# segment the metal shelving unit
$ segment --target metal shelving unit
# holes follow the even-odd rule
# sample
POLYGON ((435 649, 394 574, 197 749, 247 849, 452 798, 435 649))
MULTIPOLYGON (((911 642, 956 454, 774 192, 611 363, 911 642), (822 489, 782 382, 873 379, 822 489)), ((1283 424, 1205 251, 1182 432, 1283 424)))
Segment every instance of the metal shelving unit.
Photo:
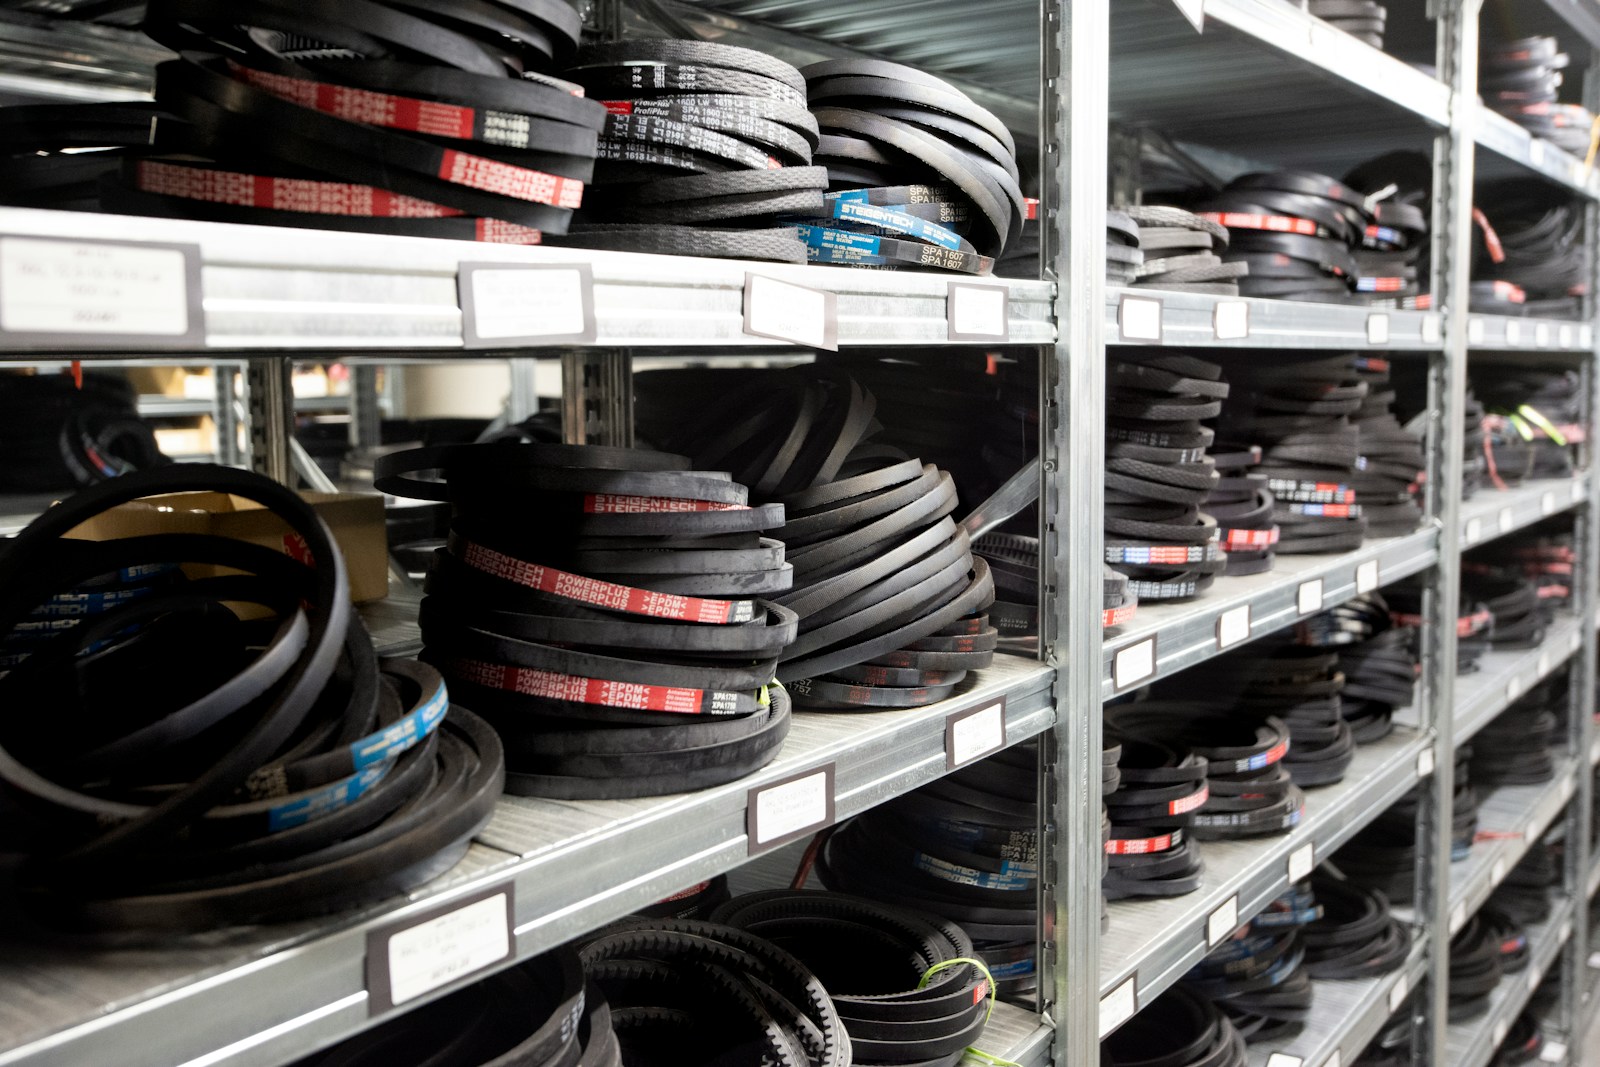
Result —
MULTIPOLYGON (((1331 28, 1294 0, 1002 0, 977 10, 972 0, 920 0, 888 25, 874 0, 661 0, 660 7, 698 33, 798 61, 863 53, 917 65, 953 80, 1013 126, 1038 162, 1043 277, 1008 280, 1003 344, 1033 346, 1040 356, 1042 627, 1039 661, 1005 658, 935 708, 868 716, 799 716, 780 760, 748 780, 698 794, 627 802, 559 803, 510 798, 456 869, 410 897, 338 919, 243 933, 221 943, 101 952, 59 945, 0 961, 0 1067, 98 1064, 275 1067, 369 1025, 362 967, 367 931, 498 884, 514 888, 516 957, 531 955, 747 858, 744 817, 749 787, 832 764, 841 819, 943 774, 947 715, 1004 697, 1009 743, 1040 738, 1043 806, 1040 1011, 999 1006, 981 1048, 1016 1063, 1093 1064, 1099 1040, 1205 955, 1210 917, 1231 905, 1242 922, 1403 794, 1422 786, 1415 949, 1401 971, 1370 982, 1318 983, 1313 1023, 1286 1047, 1252 1049, 1253 1065, 1350 1063, 1408 997, 1419 1020, 1418 1062, 1480 1067, 1528 995, 1525 982, 1503 983, 1487 1016, 1465 1029, 1445 1024, 1445 942, 1536 837, 1567 813, 1567 894, 1600 886, 1600 863, 1589 854, 1589 764, 1574 753, 1600 754, 1589 709, 1596 674, 1595 617, 1600 534, 1593 512, 1600 470, 1459 500, 1467 359, 1576 362, 1596 390, 1594 322, 1466 314, 1474 169, 1534 173, 1589 201, 1591 245, 1600 244, 1600 174, 1476 104, 1479 0, 1433 2, 1437 78, 1331 28), (1132 624, 1108 636, 1100 632, 1104 350, 1122 343, 1257 350, 1385 351, 1428 367, 1428 519, 1419 531, 1333 557, 1281 557, 1268 575, 1224 580, 1192 604, 1142 606, 1132 624), (1423 671, 1410 721, 1382 742, 1360 748, 1344 782, 1309 793, 1305 821, 1289 836, 1202 845, 1208 866, 1199 891, 1168 901, 1112 903, 1105 933, 1099 923, 1099 701, 1203 661, 1229 646, 1413 575, 1428 588, 1423 671), (1111 125, 1138 145, 1174 134, 1218 160, 1334 172, 1397 147, 1434 153, 1432 311, 1401 311, 1107 288, 1102 267, 1111 125), (1579 558, 1573 609, 1538 650, 1489 654, 1458 690, 1454 626, 1460 552, 1561 513, 1573 517, 1579 558), (1570 663, 1575 695, 1569 753, 1551 784, 1501 789, 1482 803, 1483 826, 1514 835, 1480 842, 1461 865, 1448 863, 1454 749, 1532 684, 1570 663)), ((938 347, 949 343, 949 276, 705 260, 132 219, 0 208, 0 236, 194 243, 198 247, 206 333, 154 355, 248 360, 258 374, 309 350, 363 358, 552 357, 601 372, 564 398, 595 440, 625 444, 632 429, 619 419, 632 359, 693 350, 705 358, 785 344, 742 331, 747 273, 836 294, 840 345, 938 347), (587 266, 593 280, 594 340, 558 348, 466 349, 458 284, 462 263, 587 266)), ((45 93, 54 77, 76 78, 78 98, 124 98, 146 92, 151 51, 125 32, 66 25, 56 34, 0 18, 0 91, 45 93)), ((363 609, 386 654, 418 649, 414 590, 363 609)), ((1567 901, 1534 940, 1534 971, 1556 968, 1562 944, 1588 945, 1587 909, 1567 901)), ((1544 0, 1587 41, 1600 45, 1600 0, 1544 0)), ((1552 1026, 1574 1042, 1583 1030, 1571 989, 1584 975, 1575 951, 1561 971, 1569 991, 1552 1026)), ((70 351, 34 344, 0 351, 12 363, 64 358, 70 351)), ((645 29, 614 0, 597 2, 603 24, 645 29)), ((251 393, 266 424, 288 414, 251 393)))
MULTIPOLYGON (((1529 955, 1526 969, 1520 973, 1506 976, 1491 993, 1489 1006, 1479 1018, 1449 1026, 1447 1042, 1449 1062, 1457 1067, 1485 1067, 1535 990, 1556 965, 1562 950, 1572 936, 1574 929, 1572 900, 1556 905, 1549 919, 1528 929, 1529 955)), ((1547 1059, 1543 1062, 1560 1063, 1561 1059, 1547 1059)))

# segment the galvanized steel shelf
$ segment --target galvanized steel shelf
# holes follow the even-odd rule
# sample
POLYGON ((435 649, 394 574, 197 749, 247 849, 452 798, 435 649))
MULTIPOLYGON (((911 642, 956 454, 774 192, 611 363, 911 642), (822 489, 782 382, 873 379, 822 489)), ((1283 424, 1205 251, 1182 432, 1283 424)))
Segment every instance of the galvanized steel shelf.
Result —
POLYGON ((1461 505, 1461 548, 1465 550, 1493 540, 1575 507, 1588 498, 1588 478, 1586 472, 1578 477, 1567 479, 1535 479, 1503 491, 1482 487, 1461 505))
POLYGON ((1600 175, 1585 167, 1583 160, 1569 154, 1552 143, 1535 136, 1506 117, 1483 106, 1476 106, 1472 111, 1474 138, 1479 145, 1589 199, 1600 197, 1600 175))
POLYGON ((1592 355, 1595 341, 1594 328, 1590 323, 1527 317, 1471 314, 1467 323, 1467 342, 1470 351, 1512 352, 1517 351, 1546 352, 1568 352, 1584 356, 1592 355))
POLYGON ((1439 349, 1442 339, 1441 316, 1434 312, 1375 309, 1367 307, 1258 298, 1226 297, 1143 288, 1106 287, 1106 335, 1108 344, 1124 345, 1325 350, 1425 351, 1439 349), (1145 325, 1159 317, 1160 340, 1152 339, 1145 325), (1158 316, 1148 308, 1151 301, 1160 303, 1158 316), (1131 301, 1137 313, 1126 312, 1125 303, 1131 301))
POLYGON ((1306 792, 1306 810, 1300 825, 1288 834, 1242 840, 1199 842, 1198 847, 1206 865, 1197 891, 1174 898, 1110 902, 1099 970, 1101 998, 1113 997, 1127 981, 1134 981, 1137 1006, 1148 1004, 1207 954, 1207 921, 1213 913, 1235 901, 1238 924, 1250 919, 1290 886, 1290 871, 1304 865, 1305 873, 1417 784, 1419 757, 1431 749, 1428 738, 1399 725, 1388 738, 1358 747, 1344 781, 1306 792))
POLYGON ((1530 948, 1525 971, 1505 976, 1490 994, 1488 1007, 1478 1018, 1449 1026, 1448 1033, 1448 1067, 1485 1067, 1498 1049, 1515 1019, 1557 960, 1573 929, 1573 901, 1567 900, 1556 903, 1547 921, 1529 927, 1526 931, 1530 948))
POLYGON ((1540 645, 1533 649, 1488 651, 1480 657, 1478 668, 1456 704, 1452 735, 1454 746, 1460 747, 1519 698, 1546 677, 1563 668, 1580 649, 1582 640, 1578 621, 1569 615, 1558 618, 1552 625, 1540 645))

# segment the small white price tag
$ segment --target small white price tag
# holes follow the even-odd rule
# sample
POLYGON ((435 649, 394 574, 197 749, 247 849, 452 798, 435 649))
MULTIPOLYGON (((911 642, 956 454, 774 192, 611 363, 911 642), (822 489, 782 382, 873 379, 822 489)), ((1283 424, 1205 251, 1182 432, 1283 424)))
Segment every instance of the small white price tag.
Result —
POLYGON ((946 720, 946 742, 947 770, 953 770, 1005 748, 1006 742, 1005 697, 978 707, 952 713, 946 720))
POLYGON ((1589 969, 1600 970, 1600 951, 1595 951, 1590 953, 1587 959, 1587 965, 1589 969))
POLYGON ((1462 539, 1465 546, 1470 546, 1478 542, 1482 537, 1481 521, 1476 516, 1467 520, 1464 526, 1462 539))
POLYGON ((1569 324, 1562 324, 1558 330, 1558 347, 1565 349, 1572 349, 1574 342, 1574 332, 1573 327, 1569 324))
POLYGON ((1574 632, 1569 635, 1568 645, 1569 649, 1569 653, 1576 653, 1581 645, 1581 639, 1578 633, 1574 632))
POLYGON ((951 282, 948 287, 947 306, 947 339, 954 341, 1006 341, 1009 337, 1009 290, 1003 286, 979 285, 961 282, 951 282))
POLYGON ((1375 591, 1379 585, 1379 565, 1377 560, 1369 560, 1357 566, 1355 574, 1355 582, 1357 594, 1365 594, 1375 591))
POLYGON ((1521 323, 1515 320, 1506 321, 1505 328, 1505 336, 1506 344, 1511 347, 1520 346, 1522 339, 1522 328, 1521 323))
POLYGON ((1579 336, 1578 345, 1580 349, 1589 350, 1593 348, 1593 329, 1591 325, 1581 325, 1579 328, 1579 336))
POLYGON ((1508 506, 1499 509, 1497 522, 1499 533, 1503 535, 1512 531, 1516 524, 1514 509, 1508 506))
POLYGON ((1101 998, 1099 1013, 1099 1035, 1102 1039, 1133 1016, 1136 1010, 1135 978, 1130 977, 1110 992, 1101 998))
POLYGON ((472 262, 461 264, 458 270, 458 295, 462 312, 463 343, 466 348, 501 347, 554 343, 592 343, 597 331, 593 298, 592 272, 589 265, 515 264, 472 262))
POLYGON ((1587 486, 1585 482, 1579 480, 1573 482, 1571 486, 1571 498, 1574 503, 1583 501, 1587 495, 1587 486))
POLYGON ((1523 690, 1522 684, 1520 679, 1516 677, 1512 677, 1507 681, 1505 689, 1507 704, 1513 702, 1519 697, 1523 690))
POLYGON ((1387 345, 1390 340, 1390 320, 1387 313, 1373 313, 1368 315, 1366 322, 1366 333, 1368 343, 1372 345, 1387 345))
POLYGON ((1123 341, 1160 343, 1163 337, 1162 316, 1162 303, 1160 299, 1123 294, 1119 299, 1118 308, 1119 335, 1123 341))
POLYGON ((1435 313, 1428 313, 1423 316, 1421 327, 1421 337, 1424 344, 1434 345, 1440 343, 1442 339, 1441 317, 1435 313))
POLYGON ((1241 605, 1224 612, 1218 617, 1216 628, 1216 644, 1219 651, 1248 640, 1251 632, 1251 605, 1241 605))
POLYGON ((1563 922, 1558 933, 1558 943, 1564 944, 1571 935, 1572 931, 1572 922, 1568 920, 1563 922))
POLYGON ((1297 882, 1309 876, 1314 867, 1314 843, 1309 843, 1294 850, 1288 858, 1287 869, 1288 880, 1292 883, 1297 882))
POLYGON ((1597 738, 1591 746, 1590 755, 1590 760, 1591 764, 1600 764, 1600 738, 1597 738))
POLYGON ((1552 338, 1550 328, 1548 323, 1541 322, 1536 324, 1534 334, 1536 347, 1544 348, 1550 346, 1552 338))
POLYGON ((1322 1067, 1342 1067, 1341 1051, 1336 1049, 1323 1061, 1322 1067))
POLYGON ((1539 676, 1542 678, 1548 675, 1552 667, 1552 658, 1550 652, 1546 650, 1541 652, 1538 658, 1537 664, 1539 676))
POLYGON ((1545 142, 1535 137, 1530 139, 1529 158, 1533 168, 1543 168, 1545 161, 1545 142))
POLYGON ((1174 0, 1175 4, 1181 13, 1187 18, 1197 31, 1203 32, 1204 20, 1204 0, 1174 0))
POLYGON ((1221 300, 1215 305, 1213 313, 1213 331, 1215 340, 1220 341, 1247 339, 1250 335, 1249 316, 1249 303, 1238 300, 1221 300))
POLYGON ((1400 1009, 1409 991, 1407 976, 1402 972, 1398 977, 1394 985, 1389 992, 1387 1001, 1389 1011, 1391 1015, 1400 1009))
POLYGON ((745 273, 743 332, 748 335, 777 339, 816 348, 837 350, 837 294, 753 273, 745 273))
POLYGON ((1491 1038, 1491 1043, 1497 1048, 1503 1043, 1509 1029, 1509 1024, 1507 1020, 1501 1020, 1496 1022, 1493 1028, 1491 1038))
POLYGON ((1468 319, 1467 331, 1468 335, 1468 341, 1470 345, 1482 345, 1486 339, 1487 324, 1485 320, 1478 318, 1468 319))
POLYGON ((746 827, 749 855, 755 855, 832 825, 835 819, 835 799, 834 792, 835 764, 829 763, 822 767, 797 773, 777 782, 748 790, 746 827))
POLYGON ((133 349, 164 345, 189 347, 205 345, 205 336, 200 283, 200 255, 198 245, 125 243, 7 236, 0 238, 0 333, 10 342, 48 347, 120 348, 133 349))
POLYGON ((1269 1055, 1266 1067, 1303 1067, 1303 1059, 1286 1053, 1276 1052, 1269 1055))
POLYGON ((1113 687, 1118 691, 1131 687, 1154 675, 1155 671, 1155 638, 1151 637, 1116 651, 1113 660, 1113 687))
POLYGON ((1530 967, 1527 973, 1527 987, 1530 995, 1537 990, 1541 982, 1542 976, 1538 970, 1530 967))
POLYGON ((1459 932, 1464 926, 1467 917, 1465 902, 1459 902, 1452 909, 1449 918, 1449 931, 1453 935, 1459 932))
POLYGON ((1419 753, 1416 764, 1418 778, 1427 778, 1432 774, 1435 768, 1435 757, 1432 748, 1425 748, 1419 753))
POLYGON ((1323 605, 1323 580, 1319 578, 1301 583, 1297 590, 1296 599, 1297 611, 1300 616, 1320 611, 1323 605))
POLYGON ((1207 947, 1214 947, 1230 937, 1239 926, 1237 902, 1237 897, 1233 896, 1212 912, 1207 921, 1207 947))
POLYGON ((1491 886, 1497 886, 1503 881, 1506 874, 1506 861, 1502 858, 1497 858, 1492 865, 1490 877, 1491 886))
POLYGON ((1540 1060, 1545 1063, 1552 1064, 1564 1063, 1567 1056, 1567 1046, 1561 1042, 1547 1039, 1540 1053, 1540 1060))
POLYGON ((1541 494, 1541 514, 1546 515, 1553 514, 1557 509, 1557 499, 1554 491, 1547 490, 1541 494))
POLYGON ((422 915, 368 933, 366 971, 369 1015, 375 1016, 511 957, 513 951, 512 928, 512 885, 506 884, 477 892, 471 898, 425 911, 422 915))
POLYGON ((1560 788, 1561 799, 1563 803, 1567 802, 1571 797, 1575 787, 1572 777, 1567 777, 1562 780, 1560 788))

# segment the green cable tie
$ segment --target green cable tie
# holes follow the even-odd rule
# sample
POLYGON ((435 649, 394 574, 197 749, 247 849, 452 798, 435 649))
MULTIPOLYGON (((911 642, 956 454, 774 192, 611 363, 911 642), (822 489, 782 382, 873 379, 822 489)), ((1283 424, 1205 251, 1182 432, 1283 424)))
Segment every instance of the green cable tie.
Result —
POLYGON ((1523 439, 1524 441, 1532 442, 1534 438, 1532 430, 1524 419, 1515 412, 1506 416, 1507 420, 1523 439))
POLYGON ((975 1057, 995 1067, 1022 1067, 1018 1063, 998 1057, 975 1047, 968 1047, 965 1051, 967 1055, 975 1057))
POLYGON ((1529 404, 1523 404, 1518 409, 1518 413, 1532 422, 1545 432, 1557 445, 1564 446, 1568 444, 1567 440, 1557 427, 1540 412, 1529 404))
MULTIPOLYGON (((996 984, 989 969, 981 960, 968 957, 962 957, 944 961, 933 966, 924 973, 916 988, 923 989, 935 974, 958 964, 970 964, 982 972, 986 980, 989 1004, 985 1019, 985 1026, 991 1018, 997 997, 996 984)), ((966 1050, 967 1054, 977 1057, 995 1067, 1022 1067, 1020 1065, 993 1055, 970 1045, 966 1050)))

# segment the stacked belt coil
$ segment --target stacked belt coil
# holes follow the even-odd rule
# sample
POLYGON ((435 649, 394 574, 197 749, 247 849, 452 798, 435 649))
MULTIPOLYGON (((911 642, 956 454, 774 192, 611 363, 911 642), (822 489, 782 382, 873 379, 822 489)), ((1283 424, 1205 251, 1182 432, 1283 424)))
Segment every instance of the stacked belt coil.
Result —
POLYGON ((437 671, 418 663, 379 660, 351 605, 342 557, 325 524, 297 495, 258 475, 220 467, 188 464, 122 475, 57 504, 19 534, 0 557, 0 635, 9 659, 0 687, 9 707, 52 707, 52 715, 11 716, 0 734, 0 776, 16 806, 8 828, 26 857, 17 873, 18 893, 50 922, 81 928, 201 930, 339 911, 406 891, 450 868, 491 814, 504 774, 500 741, 482 721, 453 704, 437 671), (227 493, 256 503, 278 518, 306 549, 299 557, 226 537, 159 533, 101 542, 66 539, 67 531, 143 496, 187 491, 227 493))
POLYGON ((940 269, 969 274, 989 274, 1011 236, 1020 232, 1029 206, 1020 189, 1015 140, 1006 125, 955 87, 915 68, 870 58, 827 60, 804 68, 805 90, 821 136, 815 161, 826 169, 829 194, 823 212, 806 214, 793 225, 810 262, 891 269, 940 269))
POLYGON ((1297 643, 1336 651, 1338 674, 1344 678, 1339 694, 1341 715, 1349 725, 1354 742, 1365 745, 1390 734, 1394 709, 1411 705, 1419 663, 1414 645, 1417 634, 1413 628, 1396 624, 1384 599, 1377 593, 1360 596, 1340 606, 1296 624, 1292 632, 1297 643))
POLYGON ((1486 457, 1492 482, 1513 484, 1524 478, 1571 478, 1576 466, 1574 448, 1588 437, 1582 406, 1582 389, 1576 372, 1485 366, 1474 371, 1473 384, 1487 411, 1483 424, 1489 436, 1486 457))
POLYGON ((1369 384, 1356 372, 1348 355, 1305 360, 1284 360, 1272 363, 1235 360, 1226 369, 1232 392, 1216 428, 1222 440, 1250 442, 1263 450, 1259 472, 1264 474, 1273 497, 1272 518, 1281 531, 1275 550, 1278 554, 1343 552, 1361 546, 1368 521, 1351 478, 1361 465, 1362 447, 1358 425, 1351 421, 1366 400, 1369 384))
POLYGON ((1297 1033, 1308 1018, 1313 995, 1306 942, 1307 927, 1324 913, 1321 904, 1306 882, 1293 885, 1252 920, 1242 926, 1185 975, 1184 985, 1214 1001, 1225 1013, 1248 1043, 1285 1040, 1297 1033))
POLYGON ((1490 1062, 1492 1067, 1515 1067, 1540 1061, 1546 1044, 1539 1015, 1531 1006, 1520 1013, 1507 1032, 1506 1036, 1490 1062))
POLYGON ((550 74, 573 53, 581 24, 575 10, 559 0, 486 1, 466 6, 355 0, 349 3, 286 4, 279 0, 159 0, 149 5, 144 30, 185 57, 157 68, 155 102, 184 125, 173 153, 132 153, 102 195, 107 211, 523 243, 564 232, 591 176, 605 110, 550 74))
POLYGON ((1373 0, 1309 0, 1309 13, 1376 48, 1383 48, 1387 14, 1387 8, 1373 0))
POLYGON ((1481 186, 1475 193, 1477 226, 1474 230, 1472 310, 1514 315, 1520 314, 1575 318, 1581 315, 1581 298, 1587 278, 1582 238, 1584 213, 1573 196, 1539 179, 1512 179, 1481 186))
POLYGON ((1428 213, 1432 200, 1432 163, 1429 157, 1413 150, 1388 153, 1360 165, 1344 176, 1344 184, 1366 198, 1373 215, 1353 253, 1358 271, 1356 289, 1373 306, 1417 310, 1430 309, 1428 213))
POLYGON ((15 492, 53 491, 90 485, 135 470, 164 466, 171 461, 160 450, 151 427, 138 416, 133 389, 123 378, 91 372, 83 376, 81 387, 66 375, 0 375, 0 444, 9 460, 0 474, 0 488, 15 492))
POLYGON ((819 211, 827 184, 826 171, 812 164, 819 130, 807 107, 805 81, 794 67, 766 54, 744 48, 692 40, 634 39, 585 45, 563 74, 604 105, 593 193, 560 243, 580 247, 676 255, 805 262, 805 248, 778 220, 787 215, 819 211))
POLYGON ((1560 103, 1559 94, 1571 59, 1554 36, 1536 36, 1486 45, 1480 60, 1479 88, 1485 104, 1535 135, 1582 159, 1589 148, 1593 115, 1581 105, 1560 103))
POLYGON ((1449 948, 1449 1021, 1454 1022, 1475 1018, 1487 1009, 1491 994, 1503 976, 1500 948, 1495 931, 1480 912, 1470 917, 1460 931, 1452 937, 1449 948))
POLYGON ((1226 556, 1217 539, 1217 523, 1200 508, 1218 483, 1218 475, 1206 452, 1214 433, 1202 423, 1219 415, 1230 389, 1218 366, 1180 353, 1135 350, 1108 357, 1105 494, 1105 563, 1129 577, 1129 591, 1141 601, 1189 599, 1206 590, 1226 566, 1226 556))
POLYGON ((90 104, 37 104, 0 107, 0 153, 6 160, 0 176, 0 202, 16 206, 85 211, 102 210, 102 184, 118 175, 125 161, 190 150, 190 128, 150 102, 129 102, 90 104))
POLYGON ((1397 394, 1390 380, 1390 363, 1384 358, 1357 356, 1353 360, 1356 377, 1367 386, 1367 394, 1351 419, 1358 433, 1359 451, 1356 469, 1349 477, 1349 484, 1361 502, 1369 537, 1403 536, 1416 530, 1424 518, 1419 501, 1426 467, 1421 438, 1401 426, 1392 409, 1397 394))
POLYGON ((838 893, 777 890, 739 896, 717 910, 713 920, 760 937, 792 955, 821 980, 849 1040, 852 1063, 861 1065, 932 1064, 954 1067, 982 1034, 996 994, 983 968, 972 957, 972 944, 960 927, 935 915, 838 893))
POLYGON ((1533 785, 1551 781, 1556 773, 1556 749, 1565 741, 1565 716, 1552 709, 1567 705, 1565 676, 1559 679, 1550 679, 1532 688, 1482 729, 1474 738, 1471 775, 1474 782, 1488 790, 1505 785, 1533 785))
MULTIPOLYGON (((1419 792, 1413 791, 1379 815, 1341 847, 1332 862, 1350 882, 1382 893, 1385 898, 1397 906, 1411 904, 1415 893, 1416 833, 1419 792)), ((1452 860, 1459 861, 1468 857, 1476 829, 1475 797, 1466 776, 1469 753, 1458 749, 1456 759, 1455 795, 1452 800, 1452 860)))
POLYGON ((612 1027, 612 1014, 603 991, 585 978, 584 969, 573 949, 561 948, 475 983, 440 1000, 403 1012, 376 1027, 296 1063, 294 1067, 599 1067, 622 1067, 621 1048, 612 1027))
POLYGON ((774 681, 778 657, 795 636, 795 615, 770 599, 791 587, 792 573, 783 544, 762 535, 785 521, 781 505, 750 506, 746 489, 722 472, 694 471, 682 455, 590 446, 489 444, 417 449, 382 457, 374 486, 392 495, 451 502, 454 514, 448 546, 435 556, 419 618, 427 661, 436 665, 457 693, 493 725, 506 744, 508 793, 574 798, 647 796, 703 788, 744 776, 774 759, 790 727, 790 698, 774 681))
POLYGON ((1560 850, 1548 842, 1534 842, 1529 850, 1490 895, 1489 905, 1510 924, 1524 928, 1547 921, 1552 913, 1552 893, 1559 892, 1562 875, 1560 850))
POLYGON ((1149 738, 1134 721, 1125 731, 1112 708, 1107 708, 1106 744, 1116 749, 1116 785, 1102 796, 1110 833, 1105 845, 1108 863, 1102 882, 1106 900, 1184 895, 1197 889, 1204 864, 1195 843, 1195 815, 1209 799, 1206 758, 1176 742, 1149 738))
POLYGON ((972 941, 972 953, 986 964, 1002 998, 1013 999, 1032 992, 1036 986, 1035 948, 1038 932, 1037 746, 1031 744, 1008 749, 853 818, 826 840, 816 867, 826 887, 937 915, 959 926, 972 941))
POLYGON ((1248 1060, 1245 1039, 1221 1008, 1203 995, 1180 983, 1167 990, 1146 1006, 1129 1022, 1101 1042, 1100 1059, 1102 1067, 1243 1067, 1248 1060))
POLYGON ((1313 875, 1312 890, 1321 914, 1303 930, 1307 971, 1314 980, 1359 980, 1393 972, 1404 964, 1410 952, 1411 938, 1408 927, 1391 915, 1389 901, 1382 893, 1334 876, 1324 868, 1313 875))
POLYGON ((1519 538, 1509 546, 1512 557, 1522 574, 1536 583, 1541 601, 1558 611, 1570 607, 1577 556, 1571 533, 1540 530, 1519 538))
POLYGON ((1203 514, 1211 517, 1217 524, 1218 544, 1226 554, 1225 574, 1239 576, 1270 571, 1275 561, 1274 548, 1281 537, 1281 529, 1274 520, 1276 500, 1270 488, 1268 475, 1257 469, 1264 455, 1259 446, 1223 442, 1214 444, 1208 454, 1219 478, 1201 507, 1203 514))
POLYGON ((1282 171, 1245 174, 1231 182, 1203 206, 1202 217, 1227 228, 1230 237, 1224 260, 1247 268, 1238 285, 1242 295, 1334 303, 1366 303, 1366 296, 1359 291, 1360 268, 1355 252, 1362 247, 1369 226, 1377 221, 1366 197, 1332 178, 1308 172, 1282 171))
POLYGON ((1145 261, 1145 255, 1141 245, 1141 227, 1126 211, 1108 207, 1106 215, 1106 254, 1105 269, 1107 286, 1128 286, 1134 284, 1145 261))
MULTIPOLYGON (((1135 206, 1108 213, 1108 221, 1120 213, 1132 223, 1132 246, 1139 256, 1133 263, 1133 286, 1224 296, 1238 296, 1241 280, 1248 272, 1248 264, 1223 261, 1222 254, 1229 246, 1229 231, 1222 223, 1178 208, 1161 206, 1135 206)), ((1108 246, 1108 273, 1113 258, 1108 246)))

